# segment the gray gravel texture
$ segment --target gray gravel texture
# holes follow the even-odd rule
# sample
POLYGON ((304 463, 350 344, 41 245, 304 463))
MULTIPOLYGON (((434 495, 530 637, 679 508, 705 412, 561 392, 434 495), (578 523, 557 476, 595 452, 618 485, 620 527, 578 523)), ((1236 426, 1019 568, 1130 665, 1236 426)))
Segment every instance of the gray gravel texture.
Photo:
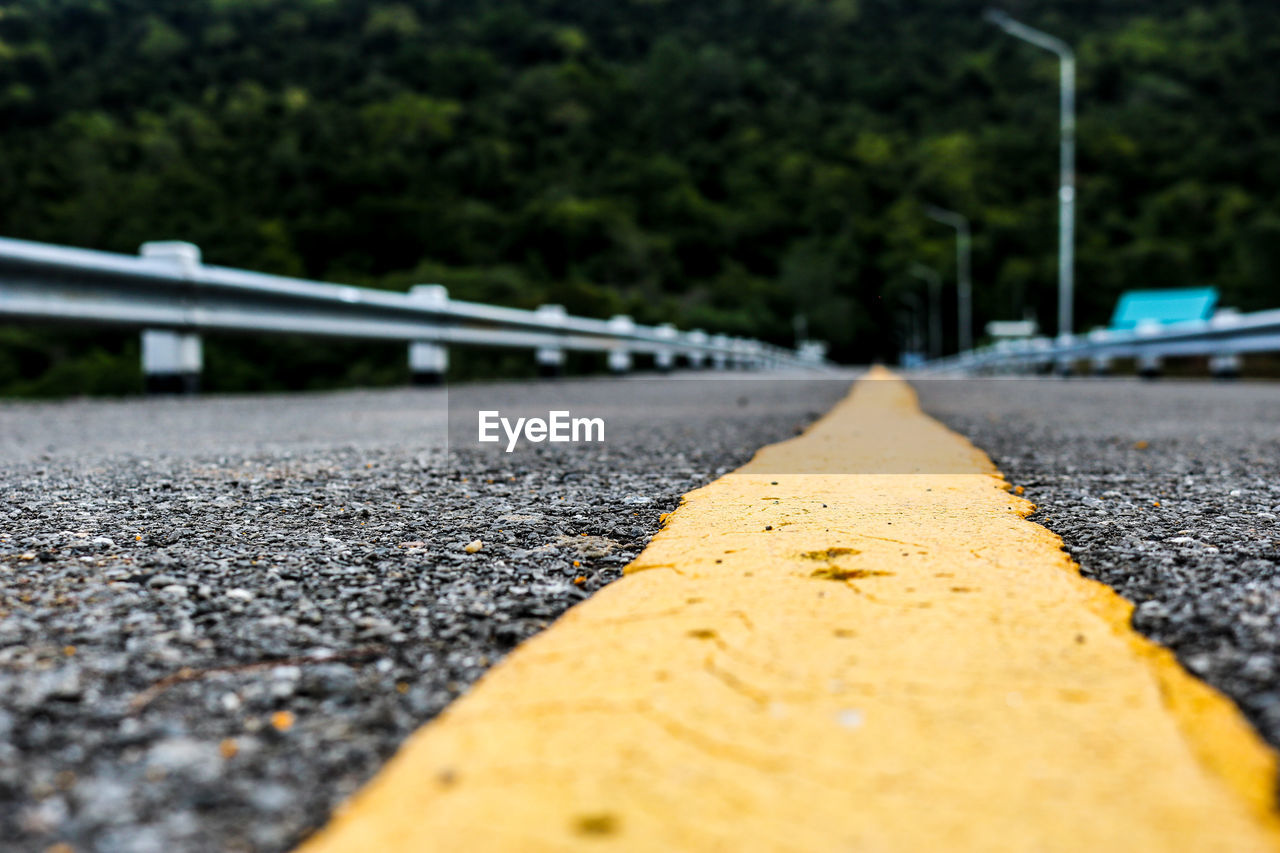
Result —
POLYGON ((1085 575, 1108 584, 1136 605, 1134 628, 1173 650, 1187 669, 1232 697, 1272 746, 1280 743, 1280 383, 1217 383, 1193 381, 1047 380, 916 381, 915 385, 925 409, 987 451, 1013 485, 1025 487, 1025 496, 1040 508, 1032 518, 1061 536, 1085 575))
POLYGON ((597 400, 610 401, 610 425, 631 421, 627 442, 512 455, 444 450, 444 391, 397 391, 169 400, 0 405, 0 849, 37 851, 61 842, 79 851, 282 850, 291 847, 373 774, 409 732, 439 712, 510 649, 610 580, 641 550, 682 493, 745 461, 758 446, 790 436, 846 393, 848 382, 608 382, 590 387, 597 400))

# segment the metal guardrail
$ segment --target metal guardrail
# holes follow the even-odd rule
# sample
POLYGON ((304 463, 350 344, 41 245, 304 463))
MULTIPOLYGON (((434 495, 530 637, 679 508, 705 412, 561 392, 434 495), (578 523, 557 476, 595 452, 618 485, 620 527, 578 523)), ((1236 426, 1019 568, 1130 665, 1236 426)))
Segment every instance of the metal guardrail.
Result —
POLYGON ((1114 358, 1136 358, 1141 372, 1157 372, 1164 357, 1209 356, 1213 373, 1227 375, 1239 372, 1241 354, 1280 351, 1280 309, 1242 314, 1231 311, 1221 311, 1211 319, 1147 325, 1130 330, 1096 330, 1083 335, 1003 341, 970 351, 927 362, 925 368, 939 371, 977 373, 1011 373, 1057 369, 1064 372, 1083 360, 1089 360, 1096 371, 1103 372, 1114 358))
POLYGON ((692 331, 683 333, 670 325, 640 326, 624 315, 605 320, 569 316, 557 305, 531 311, 450 299, 444 287, 429 284, 404 293, 310 281, 203 264, 197 246, 176 242, 149 243, 135 256, 0 238, 0 320, 101 324, 175 333, 185 338, 202 332, 277 333, 405 341, 419 347, 436 347, 426 357, 443 371, 443 346, 462 345, 537 349, 540 363, 554 363, 567 350, 608 352, 613 369, 628 369, 632 353, 653 354, 658 367, 669 367, 681 355, 692 363, 753 368, 823 367, 826 360, 818 347, 792 351, 756 340, 692 331))

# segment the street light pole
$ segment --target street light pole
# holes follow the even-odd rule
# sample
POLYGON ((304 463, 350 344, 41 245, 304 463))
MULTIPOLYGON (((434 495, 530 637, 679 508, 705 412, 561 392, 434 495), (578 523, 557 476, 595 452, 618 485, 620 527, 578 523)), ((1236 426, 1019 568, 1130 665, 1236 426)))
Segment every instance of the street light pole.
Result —
POLYGON ((925 213, 929 218, 954 228, 957 233, 957 292, 958 314, 958 349, 962 352, 972 349, 972 297, 971 274, 971 233, 968 219, 959 213, 934 206, 925 206, 925 213))
POLYGON ((941 357, 942 350, 941 303, 941 277, 936 270, 921 263, 914 263, 909 270, 912 275, 924 281, 928 288, 929 299, 928 338, 928 350, 930 360, 935 360, 941 357))
POLYGON ((1016 21, 1003 11, 990 9, 985 12, 985 18, 1013 36, 1056 54, 1060 61, 1060 176, 1059 201, 1059 336, 1069 336, 1073 329, 1073 303, 1075 196, 1075 53, 1065 41, 1016 21))

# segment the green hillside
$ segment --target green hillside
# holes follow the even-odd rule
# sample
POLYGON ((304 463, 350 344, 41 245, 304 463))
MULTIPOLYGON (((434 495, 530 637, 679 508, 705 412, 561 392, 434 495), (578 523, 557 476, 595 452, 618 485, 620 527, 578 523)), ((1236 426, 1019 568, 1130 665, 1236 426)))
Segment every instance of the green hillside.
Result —
MULTIPOLYGON (((974 220, 975 311, 977 323, 1032 314, 1053 330, 1056 301, 1057 60, 1003 34, 980 18, 984 3, 954 0, 507 0, 25 0, 0 4, 0 235, 129 252, 148 239, 186 239, 201 245, 208 262, 396 289, 427 281, 446 283, 456 297, 529 307, 552 300, 589 316, 619 312, 789 343, 797 311, 840 359, 894 358, 902 306, 917 284, 905 270, 920 259, 952 275, 952 234, 919 213, 922 201, 962 210, 974 220)), ((1080 60, 1078 326, 1103 322, 1123 288, 1214 283, 1228 304, 1249 310, 1280 305, 1272 275, 1280 253, 1280 8, 1268 0, 1224 2, 1059 0, 1009 3, 1008 11, 1075 44, 1080 60)), ((0 334, 0 392, 118 391, 137 370, 133 337, 9 329, 0 334)), ((214 388, 393 381, 403 369, 400 349, 325 348, 289 341, 213 344, 214 388)))

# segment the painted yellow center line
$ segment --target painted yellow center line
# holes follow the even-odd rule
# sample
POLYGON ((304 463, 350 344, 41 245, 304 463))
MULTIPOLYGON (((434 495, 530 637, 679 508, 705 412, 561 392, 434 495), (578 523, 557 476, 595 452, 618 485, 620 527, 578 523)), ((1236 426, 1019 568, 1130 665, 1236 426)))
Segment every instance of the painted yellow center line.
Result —
POLYGON ((1252 851, 1280 849, 1280 826, 1273 808, 1276 761, 1226 699, 1183 673, 1170 654, 1131 632, 1130 606, 1102 585, 1081 578, 1052 533, 1025 519, 1032 506, 1011 494, 985 455, 920 412, 906 383, 880 376, 859 382, 852 395, 801 437, 763 449, 750 464, 691 494, 622 580, 604 589, 516 651, 446 712, 414 735, 374 781, 303 848, 307 851, 782 850, 1252 851))

